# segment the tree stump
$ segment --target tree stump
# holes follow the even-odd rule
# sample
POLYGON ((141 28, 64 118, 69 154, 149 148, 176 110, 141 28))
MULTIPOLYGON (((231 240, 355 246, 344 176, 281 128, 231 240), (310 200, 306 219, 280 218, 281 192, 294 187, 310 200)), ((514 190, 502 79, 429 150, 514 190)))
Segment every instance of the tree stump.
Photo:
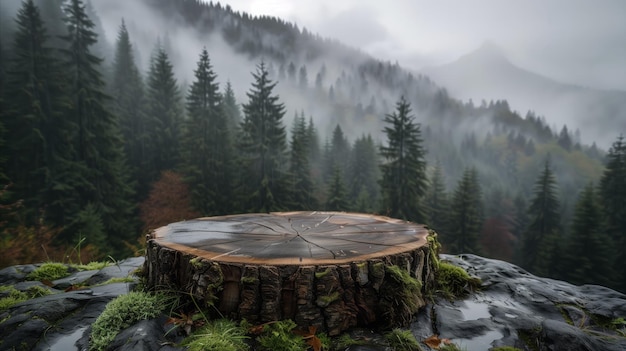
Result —
POLYGON ((425 305, 422 293, 432 287, 434 271, 433 249, 428 238, 431 233, 426 226, 381 216, 362 214, 330 212, 287 212, 289 213, 249 214, 202 218, 174 223, 153 231, 148 237, 145 269, 148 286, 154 289, 166 289, 180 291, 193 296, 197 303, 215 308, 223 316, 238 319, 245 319, 252 323, 261 323, 290 318, 303 327, 315 326, 334 336, 351 327, 376 325, 383 328, 408 324, 419 307, 425 305))

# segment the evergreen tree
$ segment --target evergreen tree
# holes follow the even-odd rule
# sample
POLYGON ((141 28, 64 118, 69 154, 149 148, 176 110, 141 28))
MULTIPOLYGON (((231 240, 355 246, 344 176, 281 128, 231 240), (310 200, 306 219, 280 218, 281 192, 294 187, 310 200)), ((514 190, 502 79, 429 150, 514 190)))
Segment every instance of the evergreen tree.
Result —
POLYGON ((282 123, 285 109, 278 96, 272 94, 276 84, 269 79, 265 64, 261 63, 253 74, 254 80, 252 88, 247 94, 249 101, 243 105, 244 117, 241 127, 240 145, 239 146, 241 162, 241 183, 239 191, 243 210, 254 212, 267 212, 287 209, 289 202, 289 189, 286 165, 286 154, 287 148, 285 128, 282 123))
POLYGON ((536 181, 534 189, 534 194, 528 209, 529 224, 522 236, 521 243, 520 262, 523 267, 536 274, 543 275, 555 275, 558 261, 558 243, 561 229, 559 205, 556 188, 556 181, 551 169, 548 161, 546 161, 544 169, 536 181))
POLYGON ((449 222, 449 229, 446 235, 441 236, 442 244, 446 252, 455 253, 480 253, 479 242, 478 240, 482 226, 483 219, 482 208, 482 195, 477 176, 476 170, 472 168, 464 171, 463 175, 456 188, 450 206, 451 212, 449 222))
POLYGON ((172 170, 177 166, 180 160, 180 151, 181 128, 183 117, 181 95, 177 81, 174 76, 173 68, 166 51, 158 44, 152 56, 147 79, 147 113, 151 121, 148 132, 151 137, 151 142, 148 147, 153 170, 159 174, 165 170, 172 170))
POLYGON ((426 220, 422 206, 422 200, 425 194, 427 185, 425 172, 426 166, 425 151, 422 145, 421 133, 419 124, 414 123, 414 118, 411 114, 410 104, 403 97, 396 103, 396 111, 391 114, 386 115, 384 120, 387 125, 384 129, 387 139, 388 145, 380 147, 381 156, 383 157, 381 186, 383 198, 383 211, 390 216, 421 223, 426 220))
POLYGON ((568 238, 563 251, 563 271, 568 282, 579 285, 592 283, 607 286, 615 286, 612 265, 612 240, 604 233, 604 228, 600 225, 602 218, 593 185, 589 184, 580 195, 575 210, 571 234, 568 238))
POLYGON ((339 124, 338 123, 333 131, 332 138, 329 145, 329 148, 325 149, 324 160, 325 167, 324 172, 324 178, 327 182, 334 174, 334 168, 337 166, 342 173, 342 177, 346 177, 350 159, 350 146, 339 124))
POLYGON ((151 135, 147 133, 151 124, 145 112, 145 98, 143 82, 135 61, 128 31, 123 19, 118 33, 113 69, 113 77, 110 89, 113 100, 112 110, 119 118, 120 129, 123 138, 125 155, 132 173, 132 178, 137 187, 137 194, 140 199, 147 196, 150 183, 155 180, 159 173, 154 169, 154 165, 150 161, 152 156, 148 146, 151 141, 151 135))
POLYGON ((299 116, 296 115, 291 134, 290 176, 292 177, 291 185, 293 186, 292 195, 293 206, 295 210, 313 210, 317 208, 317 204, 315 196, 315 190, 313 182, 311 178, 311 169, 309 159, 309 154, 310 142, 304 112, 299 116))
POLYGON ((431 177, 428 190, 425 199, 426 214, 429 227, 442 234, 447 232, 449 205, 448 196, 445 187, 445 180, 442 169, 441 164, 437 161, 431 177))
POLYGON ((318 165, 320 160, 320 144, 318 132, 311 116, 307 126, 307 136, 309 143, 309 159, 312 164, 318 165))
POLYGON ((612 268, 621 275, 617 278, 618 282, 617 288, 626 292, 626 270, 623 269, 624 262, 626 262, 626 142, 621 134, 612 145, 606 157, 606 167, 600 181, 599 191, 603 216, 603 222, 607 233, 616 246, 617 254, 612 268))
POLYGON ((188 118, 185 124, 183 143, 184 147, 184 169, 186 180, 191 190, 193 206, 203 215, 213 215, 230 213, 231 209, 232 170, 233 154, 226 116, 223 112, 222 100, 207 50, 203 48, 195 73, 195 79, 190 88, 187 98, 187 104, 188 118))
POLYGON ((43 211, 47 220, 52 220, 53 225, 62 226, 66 225, 65 214, 80 209, 74 189, 78 181, 71 139, 74 126, 66 117, 67 102, 62 71, 59 62, 53 58, 53 50, 47 46, 48 36, 38 9, 31 0, 23 2, 16 19, 17 29, 15 37, 13 59, 7 75, 7 92, 12 92, 3 106, 2 114, 7 131, 8 164, 7 175, 14 184, 11 190, 14 196, 12 201, 22 200, 26 223, 36 223, 43 211))
POLYGON ((348 185, 350 202, 355 204, 355 210, 361 212, 375 212, 378 208, 378 196, 380 192, 378 183, 379 175, 379 170, 377 150, 371 135, 365 135, 355 140, 352 150, 348 174, 349 183, 348 185))
POLYGON ((101 59, 93 55, 90 48, 97 42, 97 35, 93 30, 94 24, 85 13, 85 6, 81 0, 70 0, 64 5, 65 19, 69 35, 62 37, 68 46, 63 50, 65 68, 71 80, 69 85, 71 100, 68 115, 77 126, 74 142, 77 153, 77 158, 84 170, 82 177, 89 186, 83 185, 79 191, 82 202, 82 212, 90 209, 90 213, 78 214, 74 229, 74 233, 89 232, 94 233, 93 228, 99 228, 100 221, 83 221, 84 217, 92 219, 95 212, 103 224, 104 233, 97 231, 97 235, 108 235, 107 242, 115 248, 123 247, 121 241, 131 239, 135 234, 136 226, 132 219, 134 208, 130 201, 133 193, 129 183, 121 146, 121 140, 116 117, 105 107, 108 97, 103 93, 104 85, 100 72, 101 59))
POLYGON ((335 166, 333 169, 333 175, 328 185, 326 206, 326 210, 331 211, 347 211, 349 208, 349 203, 347 199, 347 193, 342 173, 339 167, 335 166))
POLYGON ((230 82, 227 82, 223 93, 222 104, 223 108, 223 112, 227 120, 229 129, 233 135, 237 130, 242 120, 240 107, 236 100, 232 86, 230 82))

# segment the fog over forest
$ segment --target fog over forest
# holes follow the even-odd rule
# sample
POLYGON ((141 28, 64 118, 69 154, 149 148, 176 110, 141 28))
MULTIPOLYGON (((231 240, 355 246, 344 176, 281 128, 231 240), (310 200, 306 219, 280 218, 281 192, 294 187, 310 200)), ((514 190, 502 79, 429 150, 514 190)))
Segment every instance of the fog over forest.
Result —
MULTIPOLYGON (((138 246, 145 231, 172 221, 197 216, 293 210, 331 210, 376 213, 427 224, 439 232, 446 253, 470 252, 514 262, 535 273, 579 283, 598 283, 624 290, 626 281, 618 266, 625 252, 612 249, 626 246, 626 156, 623 135, 626 131, 626 92, 600 68, 597 79, 585 86, 585 74, 568 76, 565 69, 551 75, 535 61, 527 60, 504 35, 484 46, 485 23, 469 31, 471 40, 455 53, 438 46, 433 38, 424 39, 424 59, 415 65, 405 64, 417 50, 391 23, 382 2, 347 3, 322 10, 307 2, 311 17, 295 9, 282 18, 242 12, 251 3, 233 2, 239 7, 193 0, 36 0, 39 13, 27 2, 1 1, 0 61, 2 109, 0 170, 7 221, 2 222, 8 261, 37 257, 19 250, 24 233, 45 233, 50 244, 66 247, 86 233, 94 258, 111 252, 122 256, 138 246), (589 273, 603 264, 614 268, 604 278, 570 271, 577 255, 589 254, 577 244, 587 236, 603 260, 590 260, 589 273), (336 37, 313 24, 319 13, 327 13, 328 30, 340 31, 339 19, 370 34, 371 38, 345 33, 336 37), (39 15, 49 37, 33 31, 39 15), (87 34, 67 30, 84 24, 87 34), (82 10, 91 22, 74 15, 82 10), (163 201, 177 206, 158 207, 163 201), (31 80, 47 84, 28 85, 31 80)), ((614 27, 589 30, 589 36, 622 30, 612 14, 607 14, 603 23, 614 27)), ((474 21, 453 12, 439 18, 453 28, 474 21)), ((561 25, 566 32, 587 7, 577 3, 561 25)), ((412 2, 402 1, 396 6, 406 12, 397 23, 408 23, 406 15, 417 9, 412 2)), ((542 46, 559 40, 558 32, 544 32, 542 46)), ((541 36, 546 17, 538 11, 538 27, 528 31, 541 36)), ((518 19, 505 32, 524 33, 518 19)), ((513 6, 525 14, 537 4, 533 0, 528 7, 513 6)), ((504 10, 501 5, 487 1, 493 8, 492 15, 504 10)), ((511 9, 493 24, 511 19, 511 9)), ((582 56, 583 66, 598 56, 582 56)), ((546 60, 557 52, 546 48, 546 60)), ((606 60, 607 70, 616 65, 606 60)), ((522 47, 528 38, 518 38, 522 47)))

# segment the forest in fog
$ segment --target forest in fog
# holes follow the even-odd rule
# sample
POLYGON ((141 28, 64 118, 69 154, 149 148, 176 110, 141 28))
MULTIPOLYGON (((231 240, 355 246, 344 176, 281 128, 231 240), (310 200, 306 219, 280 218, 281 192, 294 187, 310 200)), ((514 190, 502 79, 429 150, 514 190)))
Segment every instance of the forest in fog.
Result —
POLYGON ((87 260, 141 254, 145 232, 166 224, 195 217, 254 212, 317 210, 375 213, 426 224, 437 231, 445 253, 473 253, 513 262, 536 274, 578 283, 598 284, 626 291, 626 141, 617 129, 608 150, 581 141, 580 130, 551 126, 550 116, 512 111, 506 101, 458 101, 433 81, 393 63, 380 61, 352 48, 274 17, 256 17, 233 11, 229 6, 192 0, 135 0, 146 19, 118 18, 114 45, 106 42, 100 14, 85 0, 27 0, 1 4, 0 72, 0 266, 47 260, 87 260), (164 23, 160 32, 136 23, 164 23))

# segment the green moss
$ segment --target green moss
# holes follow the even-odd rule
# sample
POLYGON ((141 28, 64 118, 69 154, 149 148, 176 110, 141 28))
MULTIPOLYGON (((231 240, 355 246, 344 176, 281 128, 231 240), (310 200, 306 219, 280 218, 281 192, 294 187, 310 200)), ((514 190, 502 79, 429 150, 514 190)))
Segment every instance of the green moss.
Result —
POLYGON ((23 293, 18 291, 18 294, 13 294, 4 298, 0 299, 0 311, 6 310, 7 309, 15 305, 16 304, 27 300, 27 296, 23 293))
POLYGON ((327 275, 331 272, 331 269, 329 268, 325 269, 327 270, 321 271, 316 271, 315 273, 315 277, 316 279, 320 279, 327 275))
POLYGON ((423 302, 421 292, 422 285, 420 281, 412 277, 406 270, 394 265, 385 267, 385 274, 384 281, 381 287, 380 292, 381 297, 380 306, 384 320, 388 327, 392 327, 400 325, 408 325, 417 311, 421 307, 423 302))
POLYGON ((28 274, 27 279, 36 281, 40 281, 47 280, 51 281, 65 277, 69 275, 68 271, 68 267, 64 264, 60 263, 49 262, 43 264, 32 272, 28 274))
POLYGON ((165 307, 160 295, 145 293, 147 292, 132 292, 120 296, 108 303, 101 315, 96 320, 93 324, 90 340, 90 350, 100 351, 105 350, 108 345, 120 331, 140 321, 157 317, 162 312, 165 307))
POLYGON ((442 351, 462 351, 462 350, 458 345, 454 344, 445 344, 441 346, 440 346, 439 350, 442 351))
POLYGON ((374 277, 384 277, 385 269, 385 265, 381 262, 375 262, 370 265, 370 274, 374 277))
POLYGON ((80 271, 100 270, 111 265, 111 263, 109 262, 101 261, 97 261, 95 262, 91 262, 87 264, 70 265, 74 268, 80 271))
POLYGON ((338 292, 331 293, 333 294, 322 296, 318 296, 316 300, 316 304, 320 307, 326 307, 331 304, 331 303, 340 299, 340 293, 338 292))
POLYGON ((33 286, 29 288, 25 291, 20 291, 16 289, 12 286, 0 286, 0 291, 4 297, 0 299, 0 311, 6 310, 16 304, 27 300, 51 294, 50 290, 40 286, 33 286))
POLYGON ((96 285, 99 286, 117 283, 130 283, 135 281, 136 280, 132 277, 129 276, 125 277, 116 277, 112 278, 102 283, 96 285))
POLYGON ((422 350, 418 342, 412 333, 408 330, 404 330, 396 328, 384 335, 384 336, 392 350, 401 351, 420 351, 422 350))
POLYGON ((441 293, 445 297, 451 299, 461 297, 467 293, 465 292, 480 288, 480 280, 472 277, 463 269, 447 262, 440 262, 436 275, 436 286, 437 292, 441 293))
POLYGON ((520 349, 515 347, 509 346, 498 346, 500 347, 495 347, 488 350, 491 351, 524 351, 520 349))
POLYGON ((247 330, 233 321, 225 319, 221 319, 210 322, 205 326, 194 333, 185 340, 183 344, 190 351, 240 351, 249 350, 250 348, 246 341, 248 338, 246 335, 247 330))
POLYGON ((203 265, 202 261, 200 257, 195 257, 189 261, 192 266, 197 269, 203 268, 202 267, 203 265))
POLYGON ((427 237, 427 241, 431 258, 431 260, 435 266, 436 267, 440 266, 439 265, 439 253, 441 249, 441 245, 438 240, 437 238, 437 234, 434 230, 429 230, 429 233, 427 237))
POLYGON ((267 324, 263 329, 263 333, 257 339, 260 351, 304 351, 308 350, 308 346, 302 337, 297 335, 292 332, 296 325, 292 320, 283 320, 267 324))

